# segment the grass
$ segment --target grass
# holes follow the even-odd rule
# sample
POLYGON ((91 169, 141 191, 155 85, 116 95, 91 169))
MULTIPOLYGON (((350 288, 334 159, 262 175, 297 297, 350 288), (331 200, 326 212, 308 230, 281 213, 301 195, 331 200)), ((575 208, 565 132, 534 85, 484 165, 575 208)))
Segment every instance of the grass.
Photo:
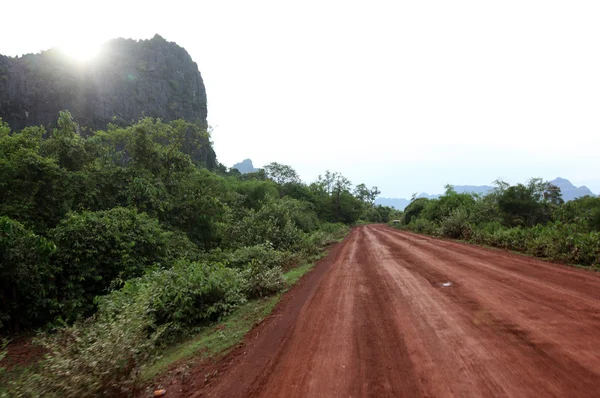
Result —
POLYGON ((306 263, 302 265, 291 270, 284 274, 284 277, 289 286, 291 286, 298 282, 301 277, 311 269, 314 267, 315 263, 306 263))
POLYGON ((464 239, 460 239, 448 238, 425 233, 417 232, 400 226, 388 225, 396 229, 430 237, 437 239, 459 242, 492 250, 502 252, 508 252, 513 254, 543 261, 591 271, 596 272, 600 272, 600 265, 584 265, 540 256, 523 251, 510 248, 505 248, 483 243, 478 243, 464 239))
MULTIPOLYGON (((237 309, 219 323, 206 328, 193 337, 185 341, 167 348, 159 359, 143 371, 142 380, 149 381, 165 371, 174 363, 193 359, 205 360, 217 358, 227 353, 237 344, 242 341, 247 332, 251 330, 254 325, 259 323, 270 314, 281 298, 281 294, 273 296, 249 301, 237 309)), ((289 287, 297 283, 301 277, 314 267, 315 262, 308 262, 285 273, 284 277, 289 287)), ((328 253, 324 252, 315 259, 325 256, 328 253)))
POLYGON ((226 352, 242 340, 245 334, 256 324, 261 322, 273 309, 279 300, 281 295, 253 300, 241 306, 219 323, 205 329, 192 338, 167 348, 161 358, 145 369, 141 378, 148 381, 167 369, 173 363, 192 358, 202 360, 215 357, 226 352))

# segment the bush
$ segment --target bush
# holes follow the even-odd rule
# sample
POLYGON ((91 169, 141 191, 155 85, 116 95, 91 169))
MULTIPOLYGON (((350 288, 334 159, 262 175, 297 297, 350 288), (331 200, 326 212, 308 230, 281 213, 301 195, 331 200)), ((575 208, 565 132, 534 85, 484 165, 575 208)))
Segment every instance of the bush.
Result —
POLYGON ((420 233, 432 235, 439 235, 439 231, 435 223, 431 221, 422 218, 418 218, 412 222, 408 226, 408 230, 409 229, 415 232, 420 233))
POLYGON ((527 231, 519 227, 515 228, 503 228, 496 230, 491 238, 492 245, 495 246, 506 249, 510 249, 514 250, 525 251, 527 247, 527 231))
POLYGON ((147 331, 150 323, 145 311, 143 299, 128 304, 118 313, 100 313, 93 317, 62 330, 56 334, 43 337, 40 342, 49 352, 34 372, 26 372, 20 379, 9 382, 8 388, 9 396, 79 397, 86 396, 131 396, 136 394, 140 385, 140 373, 143 367, 149 363, 151 356, 156 352, 155 341, 161 335, 161 330, 149 335, 147 331))
POLYGON ((583 232, 595 231, 600 232, 600 197, 594 197, 586 196, 567 202, 556 211, 554 217, 555 219, 566 223, 577 224, 582 226, 583 232))
POLYGON ((373 207, 371 207, 364 211, 361 217, 364 220, 374 223, 381 223, 383 219, 377 209, 373 207))
POLYGON ((244 291, 248 298, 264 297, 278 292, 284 289, 286 284, 283 274, 282 268, 278 266, 271 268, 262 265, 256 261, 252 261, 242 272, 244 280, 244 291))
POLYGON ((474 243, 482 244, 487 245, 494 246, 492 237, 496 231, 502 227, 499 221, 491 222, 479 224, 471 223, 471 232, 470 241, 474 243))
POLYGON ((292 213, 284 200, 272 200, 265 203, 258 211, 251 210, 240 220, 234 221, 227 227, 225 242, 227 247, 234 248, 246 246, 251 246, 268 243, 272 245, 275 250, 294 250, 299 244, 301 240, 301 232, 296 226, 292 218, 292 213))
POLYGON ((521 251, 538 257, 547 258, 554 261, 561 261, 584 265, 595 265, 600 264, 600 234, 596 232, 580 232, 587 227, 574 224, 567 224, 556 222, 554 224, 542 225, 537 225, 531 228, 505 228, 496 223, 490 223, 482 225, 473 229, 470 240, 475 243, 480 243, 507 249, 521 251))
POLYGON ((255 262, 266 268, 273 268, 279 266, 283 266, 290 261, 291 253, 287 252, 276 251, 270 244, 260 244, 258 245, 243 247, 227 253, 222 254, 222 257, 226 262, 228 266, 233 268, 242 269, 253 262, 255 262))
POLYGON ((221 264, 212 264, 184 261, 179 261, 172 269, 162 270, 128 281, 122 289, 98 299, 99 311, 92 317, 61 330, 55 335, 46 336, 39 341, 49 352, 37 371, 24 374, 19 380, 11 381, 8 387, 11 396, 79 397, 84 396, 136 396, 140 381, 140 373, 144 366, 149 365, 160 344, 169 343, 188 334, 228 313, 246 300, 243 293, 250 292, 254 295, 261 295, 280 290, 283 278, 280 267, 269 269, 253 263, 257 268, 248 273, 248 282, 242 280, 240 273, 221 264))
POLYGON ((341 223, 323 223, 318 230, 310 234, 303 234, 300 246, 301 252, 307 255, 315 255, 321 252, 321 249, 326 246, 336 242, 348 233, 349 227, 341 223))
POLYGON ((421 213, 429 203, 429 199, 425 198, 415 198, 405 209, 403 215, 403 221, 402 219, 404 225, 408 225, 418 220, 421 213))
POLYGON ((162 229, 157 221, 133 209, 115 208, 107 211, 70 213, 50 234, 58 248, 53 258, 53 264, 57 270, 58 277, 57 281, 61 295, 60 300, 64 308, 63 313, 68 320, 83 314, 90 314, 94 308, 93 301, 95 296, 105 294, 110 287, 119 286, 128 279, 142 275, 154 265, 163 266, 169 265, 181 253, 180 249, 190 250, 191 245, 182 234, 175 235, 162 229))
POLYGON ((52 279, 54 271, 49 265, 48 258, 55 249, 54 244, 46 239, 35 234, 20 223, 7 217, 0 217, 0 331, 18 333, 21 328, 28 328, 42 325, 50 319, 50 315, 55 309, 57 305, 55 298, 56 293, 48 283, 48 279, 52 279))
POLYGON ((178 261, 172 269, 158 270, 142 277, 127 282, 124 288, 100 299, 99 303, 101 311, 118 314, 121 308, 142 298, 153 325, 157 327, 169 325, 161 337, 161 341, 172 341, 194 331, 199 327, 216 320, 229 313, 239 305, 245 302, 244 285, 240 273, 219 263, 211 264, 200 262, 178 261))
POLYGON ((467 211, 461 208, 457 208, 451 211, 450 215, 443 219, 440 223, 440 231, 443 236, 456 239, 462 238, 469 239, 471 232, 471 228, 468 222, 468 216, 467 211))
POLYGON ((580 233, 569 237, 569 242, 572 246, 570 253, 571 260, 573 263, 587 265, 600 265, 600 232, 593 232, 588 234, 580 233))

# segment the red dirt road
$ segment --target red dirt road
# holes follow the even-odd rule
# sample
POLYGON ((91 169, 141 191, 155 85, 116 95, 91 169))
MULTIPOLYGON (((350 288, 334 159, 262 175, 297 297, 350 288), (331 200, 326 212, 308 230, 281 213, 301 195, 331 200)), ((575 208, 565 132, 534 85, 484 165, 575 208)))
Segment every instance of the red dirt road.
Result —
POLYGON ((212 368, 192 372, 192 379, 179 394, 183 396, 339 397, 466 397, 512 396, 518 397, 600 397, 600 275, 505 252, 434 239, 395 230, 385 226, 365 226, 357 228, 285 298, 274 314, 246 337, 245 344, 212 368), (205 374, 212 371, 218 375, 205 381, 205 374))

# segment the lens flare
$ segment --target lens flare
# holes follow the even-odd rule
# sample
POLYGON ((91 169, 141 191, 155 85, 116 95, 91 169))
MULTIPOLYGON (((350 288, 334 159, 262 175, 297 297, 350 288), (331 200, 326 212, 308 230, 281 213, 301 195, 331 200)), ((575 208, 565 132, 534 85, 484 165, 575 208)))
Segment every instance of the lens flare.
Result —
POLYGON ((83 62, 86 62, 91 60, 98 55, 100 50, 101 46, 100 44, 91 42, 84 39, 80 40, 75 40, 74 40, 64 44, 59 47, 62 52, 76 60, 83 62))

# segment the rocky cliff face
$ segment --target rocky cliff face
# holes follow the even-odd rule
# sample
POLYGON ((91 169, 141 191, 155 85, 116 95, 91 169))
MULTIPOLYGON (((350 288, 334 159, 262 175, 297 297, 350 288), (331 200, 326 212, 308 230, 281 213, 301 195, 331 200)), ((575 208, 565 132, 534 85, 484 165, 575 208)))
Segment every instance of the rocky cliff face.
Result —
POLYGON ((166 121, 181 119, 206 127, 207 105, 205 87, 197 65, 183 48, 157 35, 149 40, 116 39, 106 43, 97 58, 86 64, 74 61, 57 50, 51 50, 15 58, 0 56, 0 116, 15 131, 31 125, 54 126, 61 110, 69 110, 80 125, 96 129, 104 129, 107 123, 122 124, 136 121, 144 116, 160 118, 166 121))

